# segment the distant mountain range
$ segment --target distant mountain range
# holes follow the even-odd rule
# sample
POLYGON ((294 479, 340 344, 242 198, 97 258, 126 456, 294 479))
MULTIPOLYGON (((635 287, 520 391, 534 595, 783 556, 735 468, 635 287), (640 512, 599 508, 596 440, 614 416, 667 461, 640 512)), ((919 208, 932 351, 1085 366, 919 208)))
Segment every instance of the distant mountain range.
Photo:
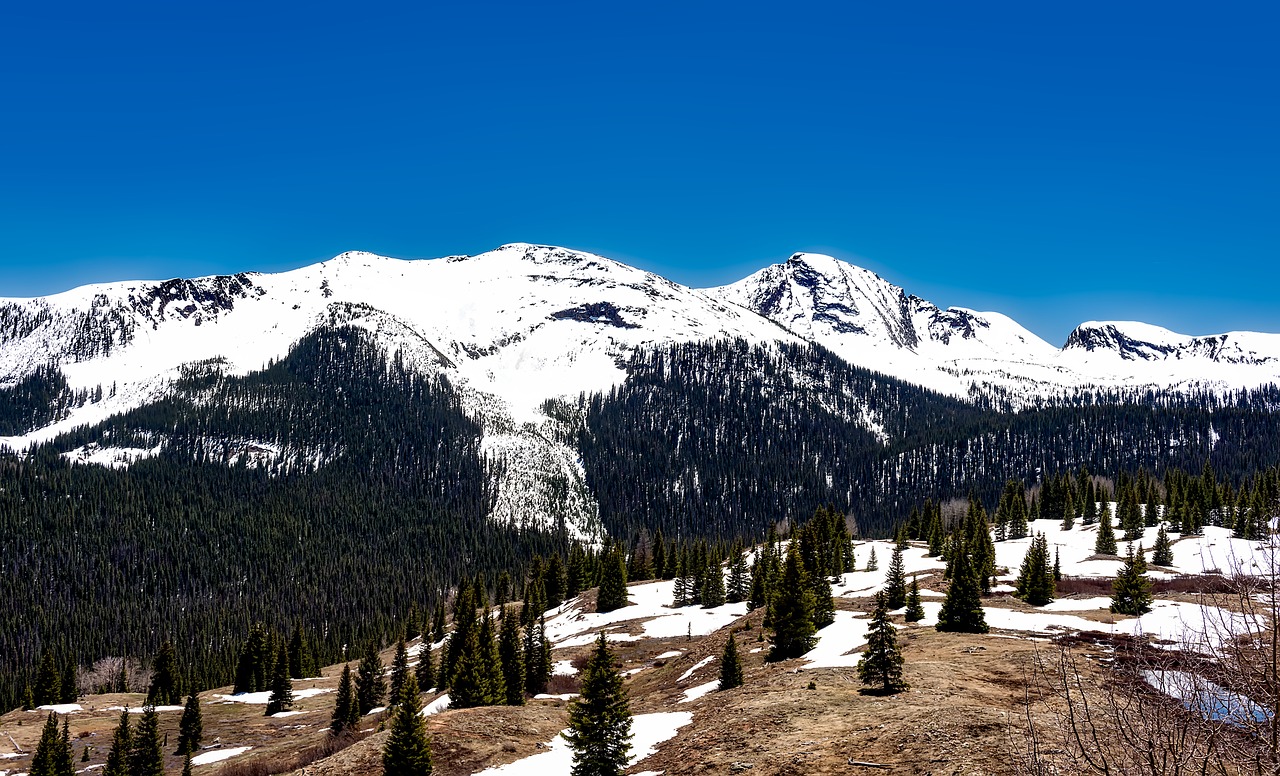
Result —
POLYGON ((155 398, 192 363, 216 362, 226 374, 242 374, 284 357, 292 344, 319 327, 347 324, 369 329, 386 347, 426 371, 442 370, 485 399, 491 411, 507 411, 518 420, 536 420, 544 399, 610 389, 627 376, 621 365, 637 347, 738 337, 754 344, 815 342, 853 364, 954 396, 971 397, 997 392, 1018 397, 1054 397, 1085 389, 1220 391, 1280 383, 1280 335, 1241 332, 1195 338, 1136 322, 1087 322, 1074 329, 1061 349, 1052 346, 1003 314, 959 308, 941 309, 866 270, 827 256, 801 253, 728 286, 696 290, 603 257, 555 247, 515 244, 476 256, 404 261, 355 251, 299 270, 276 274, 249 273, 184 280, 119 282, 81 287, 61 294, 31 299, 0 299, 0 387, 14 385, 40 368, 55 364, 73 390, 103 390, 104 398, 71 409, 56 422, 0 440, 18 447, 155 398))

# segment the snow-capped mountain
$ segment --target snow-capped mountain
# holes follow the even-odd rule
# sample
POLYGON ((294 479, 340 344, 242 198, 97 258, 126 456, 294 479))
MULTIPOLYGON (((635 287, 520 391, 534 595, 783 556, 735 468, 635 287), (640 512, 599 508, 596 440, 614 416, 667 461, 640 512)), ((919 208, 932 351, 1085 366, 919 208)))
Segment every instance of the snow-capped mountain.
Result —
POLYGON ((759 313, 803 337, 822 344, 850 362, 953 395, 981 395, 992 388, 1013 391, 1025 397, 1058 395, 1084 388, 1203 390, 1219 391, 1275 383, 1280 376, 1280 335, 1245 332, 1194 338, 1142 323, 1085 323, 1075 330, 1060 350, 1003 314, 955 307, 944 310, 863 269, 821 254, 795 254, 786 262, 768 267, 734 284, 707 290, 710 294, 759 313))

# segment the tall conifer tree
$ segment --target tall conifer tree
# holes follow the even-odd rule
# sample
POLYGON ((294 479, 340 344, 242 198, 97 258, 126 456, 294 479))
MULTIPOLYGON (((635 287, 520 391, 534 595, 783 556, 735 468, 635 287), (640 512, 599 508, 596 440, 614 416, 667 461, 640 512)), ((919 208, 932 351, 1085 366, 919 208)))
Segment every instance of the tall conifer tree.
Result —
POLYGON ((391 721, 390 732, 383 751, 384 776, 429 776, 432 772, 432 760, 419 698, 419 689, 415 675, 409 674, 402 689, 402 694, 396 701, 396 707, 391 721))
POLYGON ((743 685, 743 672, 734 634, 732 630, 721 654, 718 690, 727 690, 743 685))
POLYGON ((909 688, 902 676, 903 659, 897 641, 896 630, 889 619, 887 602, 882 592, 876 595, 876 605, 868 634, 868 645, 857 665, 860 682, 872 688, 872 692, 883 695, 893 694, 909 688))
POLYGON ((601 633, 583 674, 580 697, 571 705, 569 715, 569 731, 564 735, 573 751, 572 776, 618 776, 626 769, 631 738, 631 714, 622 676, 614 666, 612 656, 603 633, 601 633))

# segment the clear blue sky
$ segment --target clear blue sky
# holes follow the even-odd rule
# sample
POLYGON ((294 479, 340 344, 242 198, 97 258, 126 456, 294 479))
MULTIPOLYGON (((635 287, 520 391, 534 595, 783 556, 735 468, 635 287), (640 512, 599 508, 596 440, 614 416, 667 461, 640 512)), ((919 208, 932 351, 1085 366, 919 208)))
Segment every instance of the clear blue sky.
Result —
POLYGON ((858 262, 934 302, 1005 311, 1056 344, 1082 319, 1138 318, 1193 334, 1239 329, 1280 330, 1280 14, 1275 3, 822 3, 164 2, 9 4, 0 31, 0 296, 36 296, 92 281, 293 268, 354 248, 407 258, 479 252, 516 240, 594 250, 695 286, 729 282, 798 250, 819 250, 858 262))

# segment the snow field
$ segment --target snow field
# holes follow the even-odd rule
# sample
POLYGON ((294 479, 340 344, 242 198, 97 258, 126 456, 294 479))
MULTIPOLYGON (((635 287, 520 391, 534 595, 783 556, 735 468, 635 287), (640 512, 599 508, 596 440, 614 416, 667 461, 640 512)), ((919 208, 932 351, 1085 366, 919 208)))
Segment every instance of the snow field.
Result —
POLYGON ((703 636, 711 634, 746 614, 746 603, 729 604, 711 609, 696 607, 671 608, 675 580, 666 580, 628 586, 629 606, 606 613, 584 612, 580 606, 573 604, 562 607, 562 611, 547 621, 547 636, 555 648, 563 648, 586 645, 595 640, 595 633, 609 626, 646 619, 642 624, 643 636, 638 636, 623 633, 609 633, 606 638, 615 641, 634 641, 643 638, 667 638, 688 635, 703 636))
POLYGON ((192 765, 196 766, 209 764, 219 762, 244 753, 253 748, 249 746, 243 746, 241 747, 225 748, 207 751, 192 757, 192 765))
MULTIPOLYGON (((632 731, 633 737, 629 765, 634 765, 656 752, 658 744, 673 738, 680 728, 691 723, 693 714, 686 712, 662 712, 658 713, 637 715, 632 718, 632 731)), ((547 743, 548 750, 505 765, 483 770, 476 776, 549 776, 553 774, 568 774, 572 768, 572 751, 562 733, 547 743)))

